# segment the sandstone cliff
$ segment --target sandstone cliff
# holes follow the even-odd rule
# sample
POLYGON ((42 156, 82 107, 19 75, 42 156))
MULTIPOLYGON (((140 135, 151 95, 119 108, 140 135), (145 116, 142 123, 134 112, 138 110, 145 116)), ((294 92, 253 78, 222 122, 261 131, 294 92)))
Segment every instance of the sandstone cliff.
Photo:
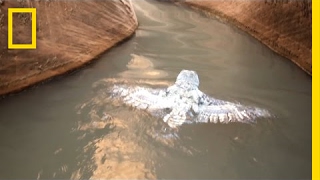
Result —
POLYGON ((312 75, 311 46, 312 48, 312 30, 311 26, 312 22, 311 15, 311 0, 303 0, 299 1, 293 0, 219 0, 183 0, 182 2, 196 9, 201 10, 207 14, 217 16, 230 22, 252 35, 270 48, 281 55, 291 60, 309 74, 312 75))
MULTIPOLYGON (((36 83, 79 67, 92 60, 105 51, 126 38, 133 34, 138 24, 135 14, 129 1, 125 0, 104 1, 98 0, 75 1, 63 0, 0 0, 0 95, 19 90, 36 83), (8 50, 7 46, 8 32, 7 10, 12 7, 19 8, 33 7, 37 9, 37 49, 33 50, 8 50)), ((14 13, 13 18, 13 43, 31 43, 31 13, 14 13)))

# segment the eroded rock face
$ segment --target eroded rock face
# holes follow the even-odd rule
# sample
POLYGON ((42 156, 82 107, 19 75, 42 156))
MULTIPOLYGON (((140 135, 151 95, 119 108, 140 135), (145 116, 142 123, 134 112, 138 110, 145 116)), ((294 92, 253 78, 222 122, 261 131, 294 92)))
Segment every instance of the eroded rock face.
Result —
MULTIPOLYGON (((80 1, 58 0, 45 0, 41 1, 33 0, 11 0, 0 3, 0 95, 19 90, 36 83, 54 76, 62 74, 70 70, 81 66, 90 61, 116 44, 133 34, 138 25, 138 23, 133 9, 130 0, 118 0, 110 1, 92 0, 80 1), (7 12, 8 8, 20 8, 23 7, 33 7, 37 9, 37 50, 8 50, 7 40, 8 36, 7 12)), ((31 14, 13 14, 13 41, 15 44, 24 43, 31 43, 31 14)))
POLYGON ((210 15, 217 15, 236 25, 256 38, 276 52, 285 57, 291 60, 309 74, 312 75, 311 47, 312 41, 312 30, 311 26, 312 22, 311 15, 311 0, 304 0, 300 1, 290 0, 283 0, 279 1, 273 0, 256 1, 250 0, 242 1, 244 0, 236 0, 232 1, 228 0, 211 1, 203 0, 185 0, 184 3, 190 6, 203 11, 210 15))

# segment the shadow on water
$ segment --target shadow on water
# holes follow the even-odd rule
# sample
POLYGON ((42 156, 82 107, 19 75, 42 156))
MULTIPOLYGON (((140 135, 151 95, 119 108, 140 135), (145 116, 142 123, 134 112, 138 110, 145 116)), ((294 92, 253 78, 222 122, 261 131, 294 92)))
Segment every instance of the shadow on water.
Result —
POLYGON ((33 178, 77 179, 118 178, 145 179, 166 178, 205 179, 226 178, 230 179, 259 178, 311 178, 311 79, 307 75, 288 60, 277 55, 256 40, 229 25, 207 18, 192 11, 162 2, 141 0, 134 3, 140 25, 134 37, 105 54, 99 61, 77 72, 57 80, 46 83, 31 90, 0 100, 0 160, 0 178, 4 179, 33 178), (104 90, 108 87, 107 79, 134 81, 141 81, 151 87, 166 87, 171 84, 182 69, 196 70, 200 79, 200 90, 217 98, 265 108, 271 111, 276 117, 253 125, 239 124, 201 124, 183 125, 177 133, 178 137, 170 137, 171 132, 163 132, 166 124, 143 111, 139 111, 108 101, 104 90))

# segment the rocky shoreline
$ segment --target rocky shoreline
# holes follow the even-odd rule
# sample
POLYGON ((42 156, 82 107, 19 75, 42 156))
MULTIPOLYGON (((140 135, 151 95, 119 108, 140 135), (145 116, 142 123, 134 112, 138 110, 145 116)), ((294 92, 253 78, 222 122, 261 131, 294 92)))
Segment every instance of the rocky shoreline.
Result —
MULTIPOLYGON (((112 47, 133 35, 138 25, 136 16, 129 0, 106 1, 92 0, 78 2, 65 0, 47 0, 43 1, 31 0, 15 0, 5 1, 1 0, 0 13, 0 95, 16 92, 43 81, 58 75, 61 75, 78 68, 90 62, 112 47), (37 49, 33 50, 13 49, 8 49, 7 38, 8 40, 7 8, 20 8, 33 7, 37 9, 37 49)), ((16 44, 27 43, 31 43, 31 15, 26 13, 14 13, 13 18, 13 42, 16 44)))
MULTIPOLYGON (((8 1, 0 0, 0 95, 16 92, 43 81, 76 69, 94 60, 107 50, 130 37, 135 31, 138 25, 137 18, 131 4, 130 0, 121 0, 109 1, 91 0, 78 2, 66 0, 12 0, 8 1), (37 50, 8 50, 8 38, 7 9, 11 7, 32 7, 37 8, 37 50)), ((221 18, 235 25, 260 41, 279 54, 291 60, 307 73, 312 76, 311 49, 312 45, 311 14, 311 0, 299 1, 290 0, 280 1, 265 0, 261 1, 230 1, 222 0, 216 1, 196 0, 187 0, 179 1, 175 0, 176 3, 186 5, 207 15, 221 18)), ((13 43, 31 43, 31 14, 13 14, 13 43)))
POLYGON ((312 76, 312 58, 311 54, 312 44, 312 30, 311 26, 312 22, 312 17, 311 0, 296 1, 294 0, 272 1, 272 0, 249 1, 233 0, 235 1, 220 0, 216 1, 198 0, 197 1, 191 0, 178 1, 176 0, 175 3, 185 5, 202 12, 210 17, 218 17, 234 25, 253 36, 274 51, 279 54, 289 59, 297 65, 308 74, 312 76))

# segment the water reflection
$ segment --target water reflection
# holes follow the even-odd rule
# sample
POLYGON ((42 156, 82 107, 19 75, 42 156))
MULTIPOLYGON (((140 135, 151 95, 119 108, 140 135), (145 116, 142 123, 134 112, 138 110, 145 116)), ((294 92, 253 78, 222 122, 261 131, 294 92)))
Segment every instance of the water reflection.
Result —
POLYGON ((117 74, 122 78, 106 78, 93 83, 94 94, 89 100, 77 106, 77 113, 81 118, 73 132, 81 132, 77 140, 83 140, 87 142, 82 150, 83 156, 87 156, 83 162, 79 164, 80 168, 73 173, 72 179, 79 179, 85 177, 84 172, 90 172, 90 178, 95 179, 104 178, 108 179, 113 178, 156 179, 154 161, 161 156, 165 156, 164 151, 159 151, 159 147, 156 151, 155 146, 163 145, 163 148, 171 148, 192 155, 192 151, 176 142, 178 137, 172 135, 171 132, 164 128, 165 124, 159 119, 151 117, 147 112, 141 111, 137 112, 120 104, 116 101, 110 99, 106 89, 115 84, 138 84, 152 87, 167 86, 174 82, 155 80, 146 80, 140 79, 146 76, 150 79, 153 77, 157 79, 167 76, 167 72, 155 69, 151 60, 143 56, 133 55, 131 60, 127 65, 128 70, 117 74))
POLYGON ((78 112, 80 116, 85 117, 87 116, 87 119, 80 121, 75 131, 79 131, 82 132, 78 139, 88 142, 83 148, 82 153, 85 156, 89 156, 84 162, 79 164, 81 168, 74 172, 71 179, 79 179, 85 176, 83 173, 90 169, 91 174, 90 179, 97 179, 101 178, 108 179, 115 178, 120 179, 154 179, 156 178, 152 169, 152 160, 144 157, 145 154, 149 154, 148 150, 144 148, 145 144, 139 141, 139 135, 135 133, 134 122, 139 119, 134 116, 130 116, 130 112, 122 116, 116 117, 117 112, 115 110, 112 115, 104 113, 109 110, 104 108, 105 104, 98 105, 100 104, 94 101, 89 104, 87 104, 78 108, 78 112), (91 139, 88 141, 88 137, 91 139))
POLYGON ((158 79, 166 77, 168 75, 167 72, 160 70, 154 69, 154 67, 153 63, 151 59, 140 55, 131 54, 132 58, 131 59, 127 65, 128 70, 123 72, 119 73, 119 76, 126 79, 137 78, 137 79, 146 78, 146 77, 149 79, 158 79))
MULTIPOLYGON (((83 119, 78 124, 74 131, 80 132, 78 139, 88 142, 84 147, 82 151, 83 156, 87 156, 83 162, 79 164, 80 168, 72 174, 72 179, 79 179, 85 177, 84 172, 91 172, 90 179, 107 178, 152 179, 156 179, 155 170, 155 162, 166 154, 164 149, 169 148, 185 154, 192 155, 196 150, 185 146, 179 143, 178 139, 170 136, 170 131, 163 132, 164 123, 161 120, 153 118, 147 113, 142 111, 136 112, 129 108, 123 107, 107 100, 107 95, 103 95, 102 91, 97 91, 98 93, 91 99, 83 104, 78 106, 78 113, 83 119)), ((79 160, 84 158, 79 156, 79 160)))

